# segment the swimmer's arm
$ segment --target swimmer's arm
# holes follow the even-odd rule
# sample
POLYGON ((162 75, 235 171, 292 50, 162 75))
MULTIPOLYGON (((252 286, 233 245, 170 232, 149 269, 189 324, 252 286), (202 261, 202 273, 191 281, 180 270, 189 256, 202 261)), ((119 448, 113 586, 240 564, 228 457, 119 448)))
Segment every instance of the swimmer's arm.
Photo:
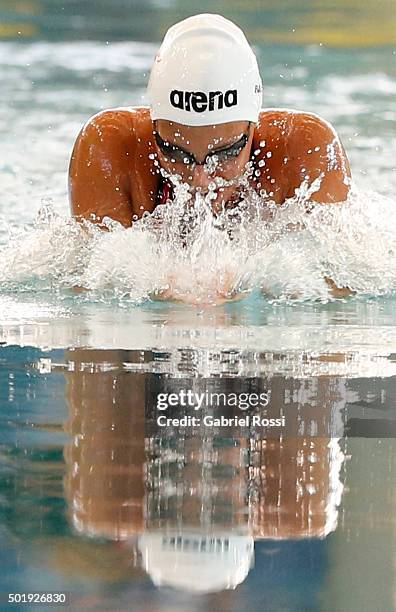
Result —
POLYGON ((288 163, 286 167, 288 174, 288 191, 285 195, 284 200, 295 195, 295 191, 305 180, 310 184, 317 179, 321 181, 320 186, 309 198, 309 202, 334 203, 342 202, 347 199, 351 182, 351 173, 348 159, 339 137, 331 125, 315 115, 301 113, 293 115, 291 119, 292 123, 287 144, 288 152, 288 163))
MULTIPOLYGON (((325 277, 324 279, 330 290, 330 295, 335 298, 345 298, 350 297, 356 295, 356 292, 352 290, 347 287, 343 287, 339 288, 331 278, 325 277)), ((261 291, 264 296, 268 297, 273 298, 274 296, 266 287, 262 287, 261 291)), ((302 293, 298 291, 288 296, 291 299, 301 299, 302 293)))
MULTIPOLYGON (((321 180, 319 189, 310 195, 309 202, 334 203, 344 202, 348 197, 351 181, 351 173, 348 159, 339 137, 331 125, 316 116, 302 114, 294 116, 288 147, 291 152, 289 170, 291 178, 290 185, 293 190, 287 197, 291 197, 305 179, 310 183, 316 179, 321 180)), ((343 298, 356 294, 347 287, 337 287, 333 280, 326 276, 325 281, 329 287, 331 295, 336 298, 343 298)))
POLYGON ((132 220, 132 207, 128 181, 127 160, 122 130, 110 111, 93 117, 81 131, 76 141, 71 158, 69 172, 69 194, 71 213, 78 219, 87 219, 99 224, 106 215, 127 227, 131 226, 132 220))

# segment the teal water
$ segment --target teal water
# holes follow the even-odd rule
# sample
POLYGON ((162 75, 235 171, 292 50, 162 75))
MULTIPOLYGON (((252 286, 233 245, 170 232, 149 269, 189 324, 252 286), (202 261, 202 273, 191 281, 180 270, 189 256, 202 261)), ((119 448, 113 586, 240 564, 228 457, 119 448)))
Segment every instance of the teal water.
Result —
MULTIPOLYGON (((395 610, 395 398, 396 352, 394 214, 396 136, 394 98, 396 89, 394 8, 385 1, 375 4, 300 2, 299 6, 219 2, 215 9, 243 25, 257 52, 264 82, 264 104, 317 112, 335 125, 350 157, 354 179, 360 191, 356 204, 340 219, 330 220, 338 232, 336 241, 314 226, 306 243, 287 243, 283 263, 276 249, 259 263, 277 286, 288 269, 294 277, 302 269, 301 283, 310 287, 312 271, 298 263, 320 243, 330 254, 326 264, 340 275, 345 267, 359 294, 352 299, 330 301, 314 294, 304 301, 262 296, 258 288, 240 302, 217 305, 137 301, 154 282, 145 258, 139 254, 145 285, 131 293, 134 235, 121 232, 86 249, 74 227, 68 224, 67 167, 73 140, 88 117, 103 108, 143 103, 148 71, 163 32, 169 24, 196 11, 190 2, 68 2, 33 0, 22 5, 0 0, 0 134, 3 152, 0 161, 0 593, 40 590, 69 591, 71 609, 230 610, 395 610), (266 416, 284 415, 288 425, 283 434, 237 426, 226 428, 157 427, 155 400, 159 393, 179 392, 182 388, 226 394, 272 392, 266 416), (70 287, 83 273, 92 291, 76 294, 70 287)), ((230 266, 242 266, 241 259, 229 257, 230 266)), ((198 258, 193 277, 203 270, 198 258)), ((183 410, 173 409, 172 417, 184 415, 183 410)), ((213 4, 204 3, 201 10, 213 10, 213 4)))
POLYGON ((236 611, 244 604, 251 609, 324 610, 392 609, 394 576, 393 557, 394 543, 395 393, 394 376, 315 376, 250 373, 248 378, 238 375, 245 364, 272 362, 269 354, 229 351, 145 351, 74 349, 48 350, 10 346, 1 351, 1 459, 0 466, 2 591, 45 590, 69 591, 73 608, 92 607, 103 609, 176 609, 217 610, 221 605, 236 611), (160 390, 176 390, 182 386, 221 391, 272 390, 271 410, 285 409, 288 421, 327 423, 339 418, 341 438, 331 438, 330 428, 313 435, 278 436, 252 435, 236 427, 228 430, 146 430, 154 408, 150 401, 160 390), (165 555, 154 540, 175 533, 184 538, 218 537, 224 542, 233 537, 249 544, 249 555, 239 546, 215 555, 199 549, 193 553, 192 568, 176 549, 165 555), (205 565, 209 563, 217 579, 205 581, 205 565), (228 580, 235 590, 225 590, 228 580))

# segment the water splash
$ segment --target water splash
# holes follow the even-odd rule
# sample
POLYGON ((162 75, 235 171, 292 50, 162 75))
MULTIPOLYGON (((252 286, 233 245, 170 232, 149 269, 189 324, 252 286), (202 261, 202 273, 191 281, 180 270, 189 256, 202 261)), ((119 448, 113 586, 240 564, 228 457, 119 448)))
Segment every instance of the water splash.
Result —
POLYGON ((148 299, 170 299, 196 304, 218 303, 243 297, 253 289, 259 288, 272 300, 314 300, 327 301, 333 299, 324 277, 331 278, 338 287, 347 286, 358 295, 377 296, 393 292, 396 286, 396 223, 392 200, 372 192, 363 192, 353 187, 347 202, 333 205, 317 204, 307 212, 307 200, 319 186, 303 184, 283 206, 278 207, 264 194, 259 195, 250 188, 246 177, 240 180, 242 199, 238 206, 214 216, 211 204, 222 184, 215 177, 207 195, 192 192, 174 176, 174 201, 157 207, 152 215, 147 213, 129 229, 108 218, 103 219, 106 231, 87 221, 81 223, 56 213, 49 201, 43 204, 33 225, 22 227, 6 227, 9 237, 0 250, 0 280, 2 291, 20 291, 26 289, 56 290, 78 286, 89 290, 88 299, 118 299, 139 303, 148 299))

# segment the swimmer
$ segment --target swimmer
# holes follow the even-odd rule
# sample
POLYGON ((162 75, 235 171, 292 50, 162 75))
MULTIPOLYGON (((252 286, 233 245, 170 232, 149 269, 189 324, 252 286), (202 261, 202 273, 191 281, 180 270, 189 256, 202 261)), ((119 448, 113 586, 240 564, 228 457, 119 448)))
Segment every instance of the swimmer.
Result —
MULTIPOLYGON (((124 107, 102 111, 91 118, 78 135, 71 157, 69 180, 70 205, 73 217, 101 224, 104 217, 110 217, 127 228, 147 211, 151 213, 159 205, 172 201, 172 183, 166 176, 177 175, 189 186, 191 193, 207 194, 215 179, 226 179, 227 185, 218 187, 211 200, 213 212, 217 214, 225 208, 237 206, 241 196, 238 181, 250 163, 250 185, 264 199, 280 205, 293 196, 303 183, 310 184, 319 179, 319 188, 309 196, 309 207, 316 202, 334 204, 346 201, 351 183, 349 162, 338 135, 330 124, 315 114, 283 109, 262 109, 262 83, 256 58, 243 32, 229 20, 214 14, 203 14, 187 18, 169 29, 155 58, 148 84, 149 107, 124 107)), ((338 288, 331 279, 326 279, 333 294, 340 298, 351 293, 347 288, 338 288)))

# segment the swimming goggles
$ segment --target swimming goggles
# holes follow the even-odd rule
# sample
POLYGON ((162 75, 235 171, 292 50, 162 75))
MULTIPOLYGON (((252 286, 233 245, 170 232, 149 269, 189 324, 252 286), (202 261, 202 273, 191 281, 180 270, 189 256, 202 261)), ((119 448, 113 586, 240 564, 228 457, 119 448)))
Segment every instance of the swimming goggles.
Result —
POLYGON ((242 137, 236 142, 222 149, 219 149, 207 154, 203 162, 199 162, 192 153, 185 151, 185 150, 162 139, 156 130, 154 132, 156 142, 161 152, 166 156, 170 158, 172 162, 183 163, 190 166, 201 165, 208 163, 212 159, 218 163, 221 164, 230 160, 238 157, 248 142, 251 122, 249 124, 248 132, 242 135, 242 137))

